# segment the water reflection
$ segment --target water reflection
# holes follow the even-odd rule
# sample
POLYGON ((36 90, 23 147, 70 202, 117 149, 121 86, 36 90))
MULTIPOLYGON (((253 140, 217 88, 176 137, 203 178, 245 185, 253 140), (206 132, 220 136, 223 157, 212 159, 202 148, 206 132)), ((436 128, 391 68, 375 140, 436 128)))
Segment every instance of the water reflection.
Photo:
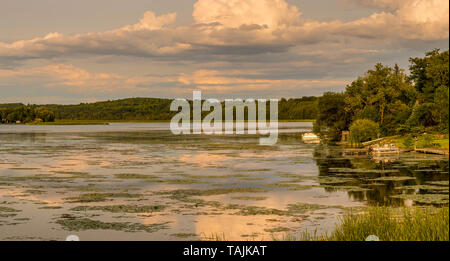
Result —
POLYGON ((314 152, 314 158, 319 168, 319 182, 328 192, 342 190, 347 192, 350 197, 356 200, 366 202, 370 205, 382 205, 393 206, 419 204, 438 205, 448 205, 449 159, 443 156, 434 156, 409 153, 378 157, 364 156, 343 156, 342 149, 338 147, 328 146, 318 146, 314 152))

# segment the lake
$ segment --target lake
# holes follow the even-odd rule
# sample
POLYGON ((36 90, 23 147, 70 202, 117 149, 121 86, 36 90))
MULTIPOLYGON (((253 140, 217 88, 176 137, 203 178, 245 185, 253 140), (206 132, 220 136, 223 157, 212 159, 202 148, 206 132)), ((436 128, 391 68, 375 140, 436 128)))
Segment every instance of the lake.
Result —
POLYGON ((360 156, 343 156, 341 147, 326 145, 301 143, 301 134, 312 130, 312 122, 281 122, 278 143, 274 146, 260 146, 258 135, 189 135, 175 136, 170 132, 168 123, 154 123, 71 126, 46 126, 0 125, 0 240, 64 240, 69 235, 77 235, 83 240, 269 240, 300 236, 303 231, 322 233, 331 232, 341 215, 352 209, 358 211, 368 206, 385 205, 394 207, 416 205, 448 206, 449 162, 447 157, 442 156, 408 153, 380 157, 360 156))

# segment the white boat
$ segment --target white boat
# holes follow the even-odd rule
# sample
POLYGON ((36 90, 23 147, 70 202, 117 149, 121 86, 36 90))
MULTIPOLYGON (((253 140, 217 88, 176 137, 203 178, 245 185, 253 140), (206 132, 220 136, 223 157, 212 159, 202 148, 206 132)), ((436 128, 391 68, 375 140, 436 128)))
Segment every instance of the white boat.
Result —
POLYGON ((320 142, 320 138, 316 135, 313 133, 304 133, 302 136, 302 141, 306 143, 315 144, 321 143, 320 142))
POLYGON ((389 144, 386 144, 383 146, 382 147, 377 144, 378 145, 372 146, 373 147, 369 148, 369 152, 373 154, 395 154, 400 153, 400 149, 393 144, 387 145, 389 144))

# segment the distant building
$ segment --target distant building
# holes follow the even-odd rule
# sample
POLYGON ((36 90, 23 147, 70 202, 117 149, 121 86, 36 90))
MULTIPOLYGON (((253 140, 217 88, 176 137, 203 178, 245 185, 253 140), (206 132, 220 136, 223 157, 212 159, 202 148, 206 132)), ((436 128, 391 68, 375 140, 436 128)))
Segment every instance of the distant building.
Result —
POLYGON ((348 131, 342 131, 341 142, 348 142, 350 138, 350 132, 348 131))

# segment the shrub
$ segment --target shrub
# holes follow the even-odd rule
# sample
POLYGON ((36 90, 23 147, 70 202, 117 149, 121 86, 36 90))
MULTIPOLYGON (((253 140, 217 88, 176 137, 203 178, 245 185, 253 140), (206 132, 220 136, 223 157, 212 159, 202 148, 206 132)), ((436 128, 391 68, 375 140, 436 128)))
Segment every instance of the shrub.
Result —
POLYGON ((355 143, 359 143, 371 140, 377 138, 379 133, 379 125, 376 123, 370 120, 366 119, 359 119, 352 123, 350 127, 350 140, 355 143))
POLYGON ((412 148, 414 145, 414 139, 410 136, 409 136, 403 140, 403 144, 405 147, 406 148, 412 148))

